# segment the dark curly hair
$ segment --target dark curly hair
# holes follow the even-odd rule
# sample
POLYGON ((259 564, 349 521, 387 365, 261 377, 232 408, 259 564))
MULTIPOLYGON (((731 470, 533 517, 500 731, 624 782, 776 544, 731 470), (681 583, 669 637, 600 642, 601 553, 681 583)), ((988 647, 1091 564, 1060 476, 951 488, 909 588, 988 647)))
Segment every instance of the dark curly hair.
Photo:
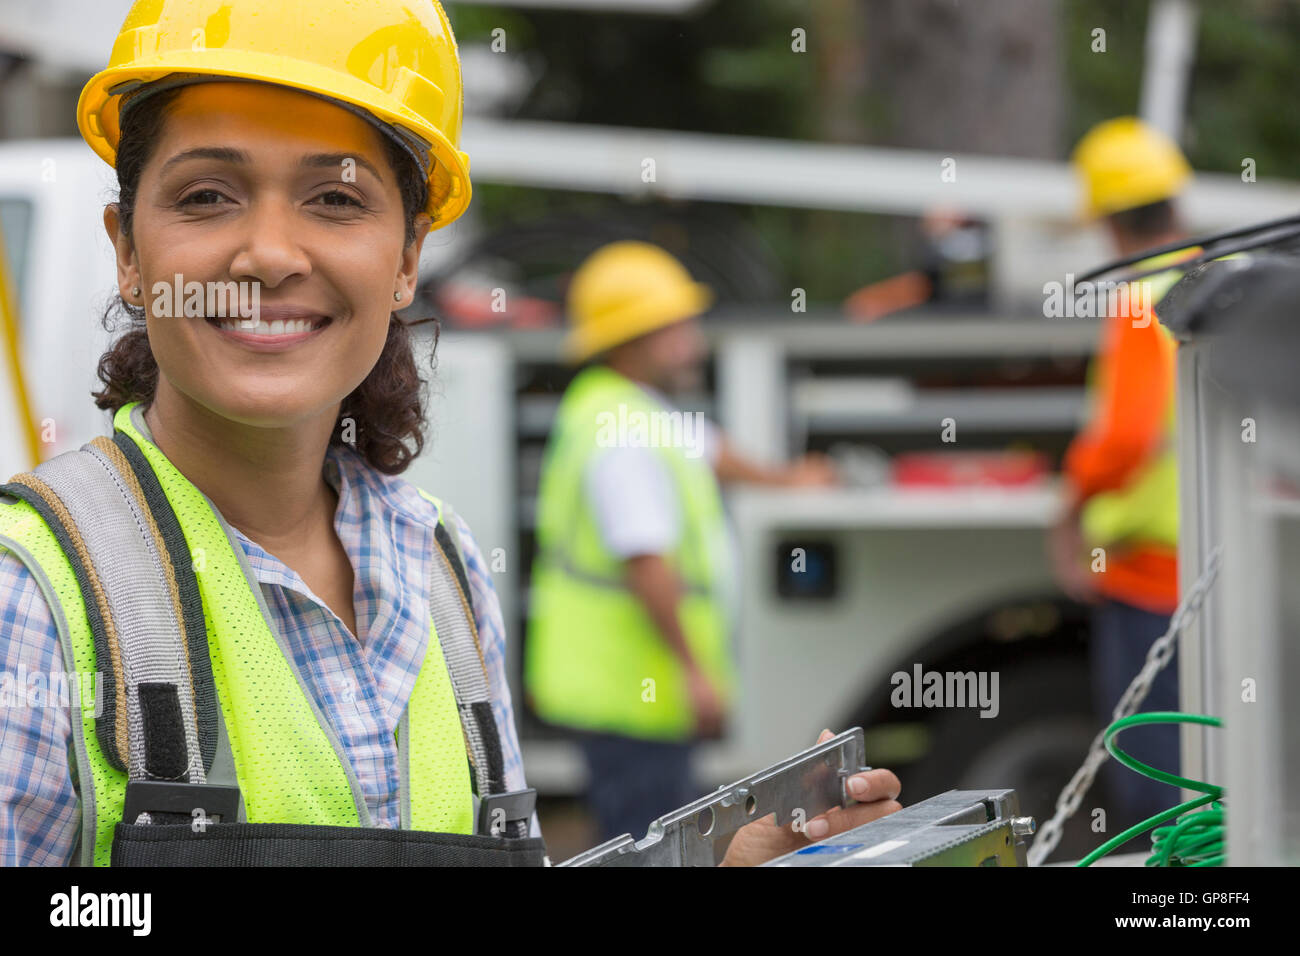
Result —
MULTIPOLYGON (((409 323, 391 314, 384 350, 365 380, 343 402, 329 444, 342 446, 345 420, 351 418, 353 438, 349 443, 374 468, 386 474, 401 474, 421 451, 425 441, 427 385, 416 366, 409 328, 432 321, 435 353, 440 325, 434 316, 409 323)), ((127 328, 98 361, 97 375, 104 388, 92 394, 98 407, 115 412, 128 402, 152 403, 159 371, 149 343, 144 308, 131 305, 118 294, 113 297, 103 315, 103 325, 110 333, 117 330, 117 319, 125 317, 127 328)), ((139 178, 163 127, 168 109, 181 89, 159 90, 123 113, 116 162, 119 214, 122 232, 130 239, 139 178)), ((407 245, 416 239, 416 220, 427 201, 427 183, 413 160, 390 136, 381 136, 390 166, 396 171, 404 212, 407 245)), ((436 363, 431 356, 430 372, 436 363)))

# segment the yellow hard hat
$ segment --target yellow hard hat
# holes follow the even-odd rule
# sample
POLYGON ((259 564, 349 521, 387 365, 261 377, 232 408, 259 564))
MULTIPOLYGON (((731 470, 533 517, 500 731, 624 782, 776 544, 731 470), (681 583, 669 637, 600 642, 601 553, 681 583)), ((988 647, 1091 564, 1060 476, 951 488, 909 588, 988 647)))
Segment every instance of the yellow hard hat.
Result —
POLYGON ((1130 115, 1105 121, 1090 129, 1073 151, 1072 161, 1084 182, 1086 215, 1090 218, 1108 215, 1175 197, 1191 177, 1192 169, 1171 137, 1130 115))
POLYGON ((607 349, 654 330, 700 314, 712 303, 713 295, 708 286, 694 281, 685 267, 665 250, 648 243, 626 239, 606 245, 587 258, 576 271, 570 285, 567 304, 571 328, 565 347, 572 362, 581 362, 607 349))
POLYGON ((432 154, 427 167, 429 198, 425 211, 434 219, 434 229, 450 223, 462 214, 470 201, 469 156, 458 148, 463 109, 463 94, 458 49, 445 12, 436 0, 269 0, 135 0, 113 47, 107 68, 92 77, 82 91, 77 110, 79 130, 93 150, 110 164, 115 164, 122 96, 169 75, 259 80, 317 94, 366 111, 410 144, 407 151, 432 154))

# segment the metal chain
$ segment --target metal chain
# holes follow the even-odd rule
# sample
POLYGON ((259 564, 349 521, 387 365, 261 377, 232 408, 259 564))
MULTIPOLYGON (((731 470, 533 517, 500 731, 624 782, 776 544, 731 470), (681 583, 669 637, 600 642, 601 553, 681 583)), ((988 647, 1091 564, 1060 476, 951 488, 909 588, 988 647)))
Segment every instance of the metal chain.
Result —
MULTIPOLYGON (((1111 722, 1134 714, 1145 699, 1157 674, 1169 663, 1176 651, 1176 640, 1182 631, 1198 614, 1207 592, 1217 576, 1221 555, 1221 547, 1215 547, 1204 570, 1185 596, 1171 618, 1167 631, 1152 644, 1143 667, 1133 680, 1114 709, 1111 722)), ((1082 765, 1058 797, 1054 816, 1040 828, 1027 857, 1030 866, 1038 866, 1055 850, 1063 834, 1063 824, 1075 814, 1092 784, 1099 769, 1110 757, 1104 743, 1105 726, 1094 739, 1089 752, 1082 765)))

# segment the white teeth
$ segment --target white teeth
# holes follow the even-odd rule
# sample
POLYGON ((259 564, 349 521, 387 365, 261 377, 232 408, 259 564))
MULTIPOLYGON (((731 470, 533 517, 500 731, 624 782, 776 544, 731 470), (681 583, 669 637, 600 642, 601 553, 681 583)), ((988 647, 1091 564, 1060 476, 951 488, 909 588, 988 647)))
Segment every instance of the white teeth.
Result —
POLYGON ((275 336, 297 334, 311 330, 316 326, 311 320, 303 319, 283 320, 277 319, 269 323, 261 320, 254 326, 248 320, 236 319, 217 320, 219 327, 226 330, 237 331, 260 336, 275 336))

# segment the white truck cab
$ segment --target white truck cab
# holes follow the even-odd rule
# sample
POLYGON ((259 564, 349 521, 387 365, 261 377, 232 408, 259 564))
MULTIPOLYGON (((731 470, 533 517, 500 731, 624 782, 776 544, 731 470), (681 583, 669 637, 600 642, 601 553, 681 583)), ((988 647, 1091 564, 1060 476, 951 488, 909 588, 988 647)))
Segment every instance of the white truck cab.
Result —
MULTIPOLYGON (((0 146, 0 228, 8 255, 22 376, 45 458, 77 448, 109 427, 109 414, 96 408, 89 394, 97 385, 96 364, 111 338, 100 321, 116 290, 113 248, 103 226, 102 209, 116 195, 114 172, 78 138, 6 142, 0 146)), ((0 470, 6 477, 34 465, 13 414, 0 421, 0 470)), ((19 385, 7 361, 0 366, 0 404, 13 409, 19 385)))

